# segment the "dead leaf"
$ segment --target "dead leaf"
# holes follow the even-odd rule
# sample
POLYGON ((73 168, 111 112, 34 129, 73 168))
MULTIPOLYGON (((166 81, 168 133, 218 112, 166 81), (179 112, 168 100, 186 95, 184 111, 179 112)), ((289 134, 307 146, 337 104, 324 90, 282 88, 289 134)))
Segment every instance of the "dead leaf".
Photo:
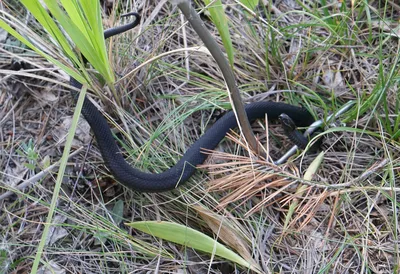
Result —
MULTIPOLYGON (((50 228, 48 236, 46 240, 46 245, 52 245, 57 241, 60 239, 61 239, 68 235, 68 231, 64 228, 60 226, 56 226, 54 225, 50 227, 50 228)), ((64 216, 59 215, 55 216, 53 220, 53 224, 60 224, 64 223, 67 218, 64 216)))
POLYGON ((52 260, 38 269, 37 274, 64 274, 67 272, 61 266, 54 261, 52 260))
POLYGON ((249 253, 250 248, 246 241, 234 230, 228 225, 229 221, 225 218, 216 214, 215 213, 204 208, 199 206, 194 206, 195 210, 199 213, 202 218, 208 225, 211 229, 222 241, 233 249, 237 251, 240 255, 252 265, 259 266, 258 263, 253 260, 250 251, 249 253))
MULTIPOLYGON (((88 144, 91 140, 90 131, 90 126, 87 122, 87 121, 82 118, 79 118, 78 125, 76 130, 75 137, 72 144, 74 146, 80 146, 88 144)), ((59 143, 63 143, 66 141, 66 137, 71 126, 72 120, 72 116, 65 117, 61 125, 57 127, 55 131, 53 131, 54 139, 59 143)))

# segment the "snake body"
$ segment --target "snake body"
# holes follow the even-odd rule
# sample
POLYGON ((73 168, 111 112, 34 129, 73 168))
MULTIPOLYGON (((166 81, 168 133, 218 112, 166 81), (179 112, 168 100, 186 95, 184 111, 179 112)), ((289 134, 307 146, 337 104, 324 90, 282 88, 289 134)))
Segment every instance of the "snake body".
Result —
MULTIPOLYGON (((171 168, 161 173, 146 173, 132 167, 124 158, 116 143, 107 121, 104 117, 90 100, 85 97, 82 109, 82 114, 89 124, 95 137, 98 146, 106 166, 117 180, 124 185, 136 191, 149 192, 159 192, 171 190, 182 184, 190 178, 196 170, 196 166, 203 163, 208 156, 202 152, 201 149, 211 150, 215 148, 230 130, 237 127, 237 121, 234 113, 230 111, 216 121, 214 125, 210 128, 189 148, 178 162, 171 168)), ((280 115, 284 113, 290 117, 297 126, 306 127, 314 122, 314 118, 306 109, 287 104, 274 102, 263 101, 249 104, 244 107, 250 122, 263 117, 267 114, 269 119, 278 119, 280 115)), ((139 20, 139 16, 135 14, 136 18, 135 22, 130 25, 130 27, 122 26, 105 31, 106 38, 122 32, 134 27, 139 20)), ((70 84, 76 88, 80 89, 83 85, 71 77, 70 84)))

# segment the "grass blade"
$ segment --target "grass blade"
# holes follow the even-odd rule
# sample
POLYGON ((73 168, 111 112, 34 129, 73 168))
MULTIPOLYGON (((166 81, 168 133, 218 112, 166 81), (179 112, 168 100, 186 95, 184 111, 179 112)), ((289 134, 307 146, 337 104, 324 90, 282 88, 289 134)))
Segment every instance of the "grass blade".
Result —
MULTIPOLYGON (((85 71, 85 67, 80 57, 81 53, 104 78, 107 83, 113 83, 115 80, 113 73, 108 61, 107 52, 104 39, 100 8, 98 1, 81 1, 77 0, 69 1, 61 1, 63 5, 61 8, 58 1, 44 0, 47 8, 56 20, 51 17, 47 11, 38 0, 21 0, 21 3, 29 10, 51 37, 55 40, 58 47, 61 48, 66 57, 72 62, 74 66, 79 67, 86 79, 89 79, 85 71), (80 53, 75 51, 63 32, 55 22, 58 22, 71 39, 80 53)), ((21 39, 22 35, 14 35, 18 32, 12 31, 8 32, 13 35, 22 42, 36 51, 38 51, 32 43, 27 43, 27 39, 21 39)), ((66 72, 81 82, 88 82, 83 80, 82 77, 76 77, 76 73, 72 74, 67 68, 66 72)), ((59 63, 46 56, 48 60, 58 66, 59 63)), ((60 66, 64 71, 64 66, 60 66)))
POLYGON ((67 57, 76 64, 79 64, 79 60, 76 55, 71 48, 67 40, 52 18, 50 16, 38 0, 21 0, 22 3, 31 13, 39 22, 48 33, 56 40, 58 44, 63 50, 67 57))
POLYGON ((249 9, 253 11, 254 11, 257 6, 259 2, 259 0, 240 0, 241 3, 249 9))
POLYGON ((73 77, 82 83, 87 83, 86 79, 79 74, 76 70, 70 67, 65 65, 51 56, 46 53, 33 45, 33 44, 20 34, 11 27, 10 25, 12 25, 10 21, 8 22, 0 18, 0 27, 4 29, 10 34, 40 55, 47 59, 50 62, 54 64, 73 77))
POLYGON ((84 100, 86 92, 86 85, 84 85, 80 93, 76 108, 75 109, 71 126, 66 141, 61 161, 60 167, 58 173, 54 190, 49 210, 44 227, 42 235, 33 264, 31 273, 36 273, 39 265, 40 260, 42 256, 47 237, 48 237, 50 228, 58 199, 59 193, 64 175, 70 151, 74 137, 84 100))
POLYGON ((208 7, 209 5, 208 9, 210 13, 211 18, 213 22, 217 28, 222 40, 225 50, 227 54, 230 65, 232 66, 234 61, 234 52, 228 26, 228 22, 222 5, 221 0, 213 1, 215 3, 211 4, 212 1, 208 0, 204 0, 205 3, 208 7))
POLYGON ((143 222, 128 223, 127 225, 156 237, 157 237, 192 248, 211 254, 214 254, 248 268, 260 273, 256 268, 252 266, 244 259, 212 238, 198 231, 180 224, 169 222, 147 221, 141 221, 143 222))

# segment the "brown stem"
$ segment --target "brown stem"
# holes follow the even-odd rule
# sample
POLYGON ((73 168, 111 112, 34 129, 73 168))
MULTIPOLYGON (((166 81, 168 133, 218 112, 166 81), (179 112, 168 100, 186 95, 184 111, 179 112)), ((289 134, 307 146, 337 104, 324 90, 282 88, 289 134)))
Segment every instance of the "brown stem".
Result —
POLYGON ((229 95, 232 105, 233 111, 235 112, 239 127, 250 147, 253 151, 258 152, 258 148, 256 139, 253 133, 243 105, 239 90, 237 87, 233 72, 228 62, 216 41, 204 25, 204 24, 200 17, 192 7, 189 0, 171 0, 172 3, 176 3, 179 8, 203 42, 215 60, 222 73, 229 91, 229 95))

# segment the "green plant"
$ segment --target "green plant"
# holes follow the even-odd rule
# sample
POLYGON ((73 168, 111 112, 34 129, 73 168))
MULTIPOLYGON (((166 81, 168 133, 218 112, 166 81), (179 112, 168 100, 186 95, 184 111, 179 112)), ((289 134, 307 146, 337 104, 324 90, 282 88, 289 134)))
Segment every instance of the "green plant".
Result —
POLYGON ((108 84, 113 83, 115 78, 108 60, 103 31, 99 1, 93 0, 82 1, 76 0, 62 0, 60 5, 58 1, 50 0, 44 0, 46 7, 43 6, 39 0, 20 0, 27 9, 36 19, 40 24, 48 35, 47 39, 44 40, 36 34, 38 30, 36 32, 28 27, 21 21, 4 11, 0 10, 0 26, 26 45, 55 65, 82 83, 91 83, 90 78, 85 68, 85 63, 81 58, 82 54, 94 68, 97 72, 101 74, 108 84), (61 50, 62 55, 52 49, 52 47, 61 50), (55 24, 54 17, 59 24, 55 24))
POLYGON ((36 151, 35 146, 32 139, 30 139, 26 145, 26 143, 22 143, 20 146, 20 149, 17 149, 16 152, 21 156, 25 158, 27 158, 28 162, 23 164, 29 169, 32 170, 34 170, 37 165, 37 161, 39 157, 38 153, 36 151))

